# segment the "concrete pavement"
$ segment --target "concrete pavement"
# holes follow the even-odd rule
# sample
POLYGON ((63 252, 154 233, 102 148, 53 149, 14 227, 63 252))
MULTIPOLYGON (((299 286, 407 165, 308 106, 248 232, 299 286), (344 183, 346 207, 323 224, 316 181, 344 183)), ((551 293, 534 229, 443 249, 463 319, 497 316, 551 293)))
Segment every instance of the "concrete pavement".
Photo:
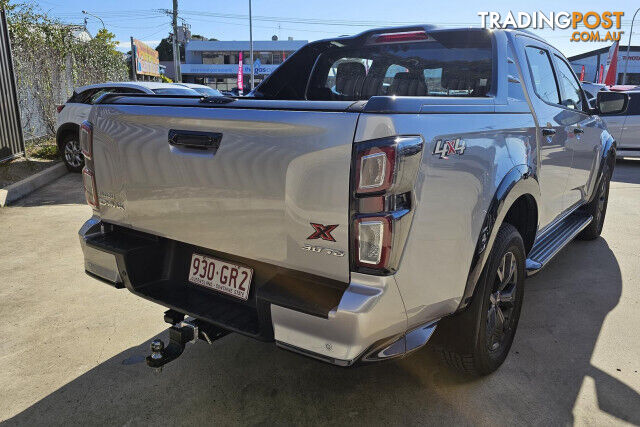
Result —
POLYGON ((475 424, 490 425, 531 424, 535 425, 640 423, 640 161, 618 162, 611 188, 609 206, 603 236, 592 242, 573 242, 546 269, 526 282, 524 309, 511 353, 500 370, 487 378, 470 379, 449 371, 427 347, 401 361, 352 369, 337 368, 237 335, 230 335, 210 346, 201 341, 187 349, 182 357, 166 366, 162 374, 156 374, 143 363, 151 338, 164 334, 163 308, 85 276, 76 232, 91 211, 84 203, 80 175, 69 174, 11 207, 0 209, 0 385, 0 419, 9 425, 150 424, 348 424, 475 424))

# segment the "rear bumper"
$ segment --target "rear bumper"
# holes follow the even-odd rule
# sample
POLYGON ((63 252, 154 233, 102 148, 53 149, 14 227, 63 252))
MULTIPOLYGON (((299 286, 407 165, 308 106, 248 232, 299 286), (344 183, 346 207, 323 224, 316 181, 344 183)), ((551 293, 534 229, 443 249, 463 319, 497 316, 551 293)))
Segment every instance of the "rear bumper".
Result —
POLYGON ((336 364, 346 366, 381 349, 402 338, 407 328, 407 321, 405 309, 393 276, 383 277, 352 273, 350 282, 337 307, 331 310, 326 319, 308 315, 301 312, 276 305, 271 305, 271 310, 275 339, 279 346, 336 364), (385 346, 387 339, 389 343, 385 346))
POLYGON ((101 234, 103 230, 102 224, 98 217, 92 217, 83 225, 79 231, 79 238, 82 251, 84 256, 85 270, 88 274, 113 286, 119 288, 123 288, 124 286, 117 267, 115 255, 97 249, 87 245, 87 241, 91 236, 101 234))
POLYGON ((85 223, 79 232, 87 273, 116 287, 125 287, 136 295, 220 327, 265 341, 275 341, 278 346, 338 365, 348 366, 358 361, 374 361, 400 356, 424 344, 435 328, 435 323, 424 325, 407 333, 407 316, 394 276, 381 277, 352 273, 350 283, 342 283, 224 254, 166 239, 141 234, 100 222, 95 216, 85 223), (254 282, 247 302, 239 301, 190 284, 186 280, 186 272, 182 266, 195 250, 247 265, 254 269, 254 282))

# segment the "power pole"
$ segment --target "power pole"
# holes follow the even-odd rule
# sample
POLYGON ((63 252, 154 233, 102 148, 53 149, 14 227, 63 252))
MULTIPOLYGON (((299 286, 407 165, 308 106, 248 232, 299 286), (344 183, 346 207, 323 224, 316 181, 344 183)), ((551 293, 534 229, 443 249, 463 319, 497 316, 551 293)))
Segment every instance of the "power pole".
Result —
POLYGON ((627 53, 624 70, 622 82, 623 86, 627 84, 627 73, 629 58, 630 53, 631 37, 632 36, 634 23, 636 16, 640 10, 640 8, 635 11, 635 12, 632 19, 631 28, 629 32, 629 39, 626 53, 627 53))
POLYGON ((175 73, 175 77, 177 82, 181 82, 182 81, 180 69, 180 55, 178 39, 178 28, 177 24, 178 6, 178 0, 173 0, 172 24, 173 28, 173 57, 175 73))
POLYGON ((253 47, 252 26, 252 17, 251 4, 251 0, 249 0, 249 8, 250 30, 250 46, 251 78, 251 90, 255 89, 254 88, 254 54, 253 47))
POLYGON ((131 43, 131 61, 132 77, 133 81, 137 81, 137 69, 136 52, 136 48, 135 46, 133 37, 130 37, 131 43))

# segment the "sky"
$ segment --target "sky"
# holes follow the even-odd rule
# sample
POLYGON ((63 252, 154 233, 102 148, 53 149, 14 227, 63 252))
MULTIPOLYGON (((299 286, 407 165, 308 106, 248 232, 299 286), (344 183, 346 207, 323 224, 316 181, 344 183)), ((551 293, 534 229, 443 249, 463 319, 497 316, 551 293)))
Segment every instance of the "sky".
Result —
MULTIPOLYGON (((480 1, 475 0, 451 1, 405 0, 400 1, 366 0, 252 0, 253 40, 270 40, 274 34, 283 39, 311 40, 354 34, 370 28, 426 23, 449 27, 479 27, 481 22, 478 11, 494 11, 505 15, 509 12, 552 12, 623 11, 621 45, 627 45, 633 12, 640 4, 637 0, 581 1, 546 0, 528 1, 480 1)), ((172 0, 104 0, 100 1, 82 0, 37 0, 40 8, 67 23, 82 24, 85 17, 82 10, 102 18, 106 27, 115 34, 122 51, 130 50, 130 36, 146 42, 154 48, 170 31, 171 18, 159 9, 172 9, 172 0)), ((249 0, 228 1, 179 0, 179 17, 191 26, 192 33, 221 40, 249 40, 248 8, 249 0)), ((610 42, 570 42, 572 29, 535 31, 567 56, 574 55, 610 45, 610 42)), ((89 33, 94 34, 103 26, 98 19, 87 15, 89 33)), ((635 21, 632 45, 640 45, 640 12, 635 21)))

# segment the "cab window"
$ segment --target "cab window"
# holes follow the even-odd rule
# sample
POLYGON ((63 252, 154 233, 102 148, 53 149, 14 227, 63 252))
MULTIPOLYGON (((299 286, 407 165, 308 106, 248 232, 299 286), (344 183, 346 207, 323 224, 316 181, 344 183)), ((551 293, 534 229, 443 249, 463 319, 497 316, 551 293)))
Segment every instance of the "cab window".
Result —
POLYGON ((531 46, 526 46, 526 53, 533 82, 534 87, 537 94, 544 101, 555 104, 559 104, 559 94, 551 62, 551 58, 546 50, 531 46))
MULTIPOLYGON (((459 97, 490 97, 493 74, 493 36, 488 32, 464 31, 439 32, 428 34, 418 31, 408 33, 411 39, 398 42, 384 34, 371 36, 368 40, 349 43, 329 43, 314 61, 314 65, 306 93, 309 100, 337 101, 348 101, 367 100, 375 96, 400 96, 411 97, 434 96, 459 97)), ((279 95, 272 95, 270 86, 282 73, 283 68, 278 70, 267 82, 258 89, 263 96, 284 99, 279 95)))
POLYGON ((555 55, 557 73, 560 86, 561 104, 566 107, 571 109, 582 110, 582 96, 581 94, 582 90, 573 72, 564 60, 557 55, 555 55))

